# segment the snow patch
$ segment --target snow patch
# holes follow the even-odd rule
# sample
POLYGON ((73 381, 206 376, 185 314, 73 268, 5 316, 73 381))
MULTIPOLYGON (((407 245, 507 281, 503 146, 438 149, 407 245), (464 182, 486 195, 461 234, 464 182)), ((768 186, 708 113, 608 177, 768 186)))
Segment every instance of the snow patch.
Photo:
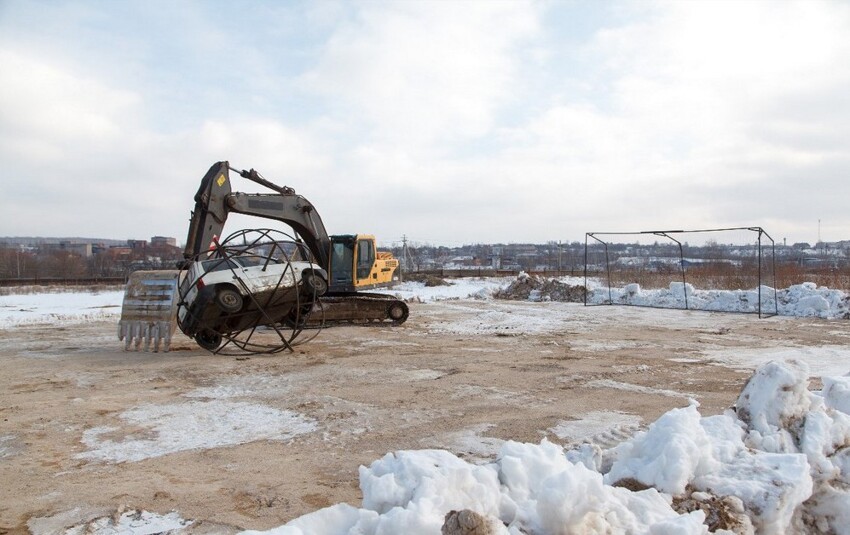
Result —
POLYGON ((294 412, 251 403, 220 400, 212 400, 163 405, 144 405, 124 412, 119 416, 128 428, 109 426, 94 427, 83 432, 82 442, 90 449, 76 456, 81 459, 115 463, 134 462, 157 457, 181 451, 229 446, 260 440, 288 440, 300 435, 314 431, 318 428, 314 421, 294 412))
POLYGON ((627 383, 606 379, 596 380, 587 382, 585 386, 595 388, 607 388, 654 395, 659 395, 671 397, 682 397, 689 398, 694 397, 693 394, 683 393, 664 389, 660 389, 627 383))
POLYGON ((0 328, 4 328, 45 323, 60 325, 119 318, 124 291, 107 291, 98 293, 84 292, 66 292, 6 295, 0 296, 0 328))
POLYGON ((592 411, 575 420, 561 420, 553 427, 548 430, 560 439, 575 442, 589 441, 595 437, 606 433, 613 428, 632 427, 640 425, 641 420, 638 416, 619 412, 603 411, 592 411))

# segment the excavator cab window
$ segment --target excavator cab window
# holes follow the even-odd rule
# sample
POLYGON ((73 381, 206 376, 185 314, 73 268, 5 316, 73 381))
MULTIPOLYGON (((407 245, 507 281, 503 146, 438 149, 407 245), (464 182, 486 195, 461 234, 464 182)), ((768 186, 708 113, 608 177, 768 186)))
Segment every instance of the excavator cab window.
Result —
POLYGON ((359 240, 358 243, 357 270, 357 279, 364 279, 368 278, 375 260, 375 253, 372 241, 370 240, 359 240))
POLYGON ((353 242, 334 241, 332 245, 332 255, 331 260, 332 280, 334 284, 351 284, 353 281, 353 242))

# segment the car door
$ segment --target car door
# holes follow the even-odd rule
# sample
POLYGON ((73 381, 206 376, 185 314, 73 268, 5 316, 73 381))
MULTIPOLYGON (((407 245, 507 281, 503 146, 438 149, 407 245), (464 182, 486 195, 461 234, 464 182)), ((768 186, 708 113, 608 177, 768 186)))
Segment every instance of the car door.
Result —
POLYGON ((238 260, 242 267, 240 277, 249 291, 256 295, 272 292, 276 289, 290 287, 294 284, 294 277, 288 263, 270 260, 260 257, 243 257, 238 260))

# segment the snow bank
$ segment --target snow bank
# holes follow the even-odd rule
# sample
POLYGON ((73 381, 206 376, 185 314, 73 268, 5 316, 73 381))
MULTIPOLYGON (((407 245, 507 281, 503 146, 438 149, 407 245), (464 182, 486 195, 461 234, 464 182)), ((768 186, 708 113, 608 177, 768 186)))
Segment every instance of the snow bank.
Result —
POLYGON ((684 309, 686 297, 688 309, 696 310, 757 313, 760 297, 763 312, 770 313, 777 309, 780 315, 804 317, 837 318, 850 319, 850 297, 845 292, 817 286, 813 283, 808 282, 777 291, 768 286, 761 286, 761 298, 758 289, 744 290, 697 290, 692 285, 672 281, 666 289, 643 289, 637 282, 618 288, 609 288, 598 286, 589 290, 588 302, 596 304, 611 303, 653 307, 680 308, 684 309))
POLYGON ((846 411, 850 402, 850 376, 824 378, 822 393, 808 391, 808 368, 803 362, 767 363, 755 372, 739 396, 735 409, 718 416, 702 417, 695 401, 686 407, 671 410, 633 438, 607 451, 587 444, 568 451, 544 439, 540 444, 504 443, 494 463, 473 465, 441 450, 398 451, 360 468, 361 508, 340 504, 308 514, 267 532, 248 531, 244 534, 307 535, 374 535, 396 533, 439 534, 449 511, 472 510, 489 522, 489 528, 475 533, 506 534, 629 533, 664 534, 746 533, 777 534, 795 532, 850 533, 850 416, 846 411))
MULTIPOLYGON (((627 284, 621 288, 609 288, 597 279, 588 279, 588 304, 622 304, 661 308, 687 308, 697 310, 753 313, 758 311, 759 301, 763 312, 770 313, 777 309, 780 315, 804 317, 837 318, 850 319, 850 297, 845 292, 818 286, 810 282, 794 285, 786 289, 778 290, 768 286, 747 290, 699 290, 689 283, 671 282, 667 288, 655 289, 644 289, 637 283, 627 284)), ((504 287, 493 294, 495 298, 516 300, 584 302, 585 282, 583 278, 571 277, 545 278, 521 272, 504 287)))

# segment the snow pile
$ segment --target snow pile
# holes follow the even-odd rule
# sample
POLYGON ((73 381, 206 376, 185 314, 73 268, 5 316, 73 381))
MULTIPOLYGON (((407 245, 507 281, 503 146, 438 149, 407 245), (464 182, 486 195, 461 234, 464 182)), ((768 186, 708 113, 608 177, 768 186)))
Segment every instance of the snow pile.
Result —
MULTIPOLYGON (((637 283, 628 284, 620 288, 610 288, 591 278, 588 282, 587 302, 594 304, 624 304, 638 306, 666 308, 686 308, 696 310, 757 313, 760 300, 763 312, 770 313, 776 309, 780 315, 790 316, 850 319, 850 296, 843 291, 820 287, 813 283, 807 282, 778 290, 768 286, 747 290, 699 290, 689 283, 671 282, 667 288, 655 289, 644 289, 637 283)), ((584 280, 576 277, 546 278, 521 273, 506 286, 493 294, 495 298, 516 300, 584 302, 584 280)))
POLYGON ((811 316, 825 318, 841 317, 845 319, 850 319, 850 296, 839 290, 833 290, 823 286, 819 287, 813 282, 805 282, 777 292, 778 303, 780 314, 799 316, 811 316))
POLYGON ((761 286, 761 297, 758 289, 744 290, 697 290, 690 284, 672 281, 667 289, 643 289, 636 283, 617 288, 597 287, 590 290, 587 302, 597 304, 608 303, 655 307, 676 308, 684 308, 687 300, 687 308, 696 310, 757 313, 760 298, 763 312, 769 313, 777 310, 780 315, 804 317, 837 318, 850 319, 850 297, 845 292, 817 286, 813 283, 808 282, 780 290, 775 290, 768 286, 761 286))
POLYGON ((587 444, 568 451, 545 440, 538 444, 504 443, 494 463, 483 465, 470 464, 443 450, 398 451, 360 468, 361 509, 343 503, 311 513, 265 533, 277 535, 359 535, 396 533, 439 534, 450 511, 471 510, 478 514, 452 515, 447 519, 456 525, 461 518, 483 518, 479 533, 501 534, 630 533, 667 534, 816 532, 850 534, 850 416, 845 411, 850 403, 850 377, 825 378, 822 394, 808 391, 808 367, 803 363, 793 361, 783 364, 772 361, 757 370, 740 394, 736 408, 718 416, 700 417, 696 403, 670 411, 631 439, 607 451, 587 444))

